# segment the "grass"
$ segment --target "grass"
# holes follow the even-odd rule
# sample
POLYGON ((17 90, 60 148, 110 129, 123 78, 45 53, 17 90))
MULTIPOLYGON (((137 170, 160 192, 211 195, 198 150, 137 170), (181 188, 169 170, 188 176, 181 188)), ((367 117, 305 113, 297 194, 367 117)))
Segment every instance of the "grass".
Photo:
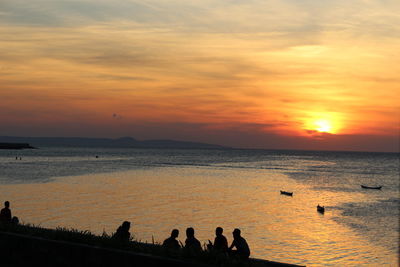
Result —
POLYGON ((123 243, 112 238, 112 236, 104 232, 102 235, 96 235, 87 230, 81 231, 81 230, 58 227, 55 229, 49 229, 29 224, 20 224, 16 225, 8 224, 0 224, 0 231, 20 234, 28 236, 38 237, 53 240, 57 240, 107 248, 119 249, 134 252, 147 254, 181 260, 190 261, 217 266, 249 266, 248 261, 245 261, 234 258, 230 258, 223 254, 205 250, 199 253, 194 253, 185 249, 175 250, 167 250, 158 243, 144 243, 133 239, 129 242, 123 243))

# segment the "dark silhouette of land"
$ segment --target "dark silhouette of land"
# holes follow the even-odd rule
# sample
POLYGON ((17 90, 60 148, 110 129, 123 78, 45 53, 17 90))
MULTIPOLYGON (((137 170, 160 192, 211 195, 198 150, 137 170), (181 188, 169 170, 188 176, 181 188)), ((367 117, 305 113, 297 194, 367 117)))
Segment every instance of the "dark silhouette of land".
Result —
POLYGON ((143 243, 132 238, 129 231, 131 223, 125 220, 112 236, 104 232, 99 236, 86 230, 82 231, 58 227, 54 229, 48 229, 28 224, 20 224, 18 218, 14 217, 10 222, 11 217, 10 202, 5 200, 4 207, 0 213, 0 266, 59 266, 61 262, 63 266, 155 266, 195 266, 199 267, 216 266, 284 266, 288 267, 296 265, 257 259, 249 259, 250 250, 246 240, 242 237, 239 228, 233 231, 234 240, 227 254, 227 240, 222 234, 224 230, 220 227, 216 227, 216 239, 213 250, 203 250, 200 242, 196 239, 194 229, 190 227, 186 229, 186 237, 185 246, 181 246, 178 242, 179 230, 174 228, 171 233, 171 237, 165 240, 162 245, 157 243, 143 243), (233 246, 237 250, 232 250, 233 246))
POLYGON ((222 146, 211 144, 195 142, 168 140, 146 140, 140 141, 130 137, 124 137, 115 139, 107 138, 93 138, 71 137, 22 137, 0 136, 0 149, 2 144, 7 144, 9 146, 17 148, 19 146, 15 143, 20 143, 21 148, 33 148, 29 144, 36 147, 102 147, 109 148, 113 147, 118 148, 169 148, 192 149, 217 149, 230 148, 222 146))
POLYGON ((177 267, 194 266, 192 267, 231 266, 278 267, 300 267, 300 265, 296 265, 265 260, 255 259, 249 259, 239 262, 237 260, 233 261, 228 258, 212 260, 209 255, 205 254, 201 257, 192 257, 189 255, 179 253, 175 255, 171 254, 166 255, 159 245, 146 243, 134 242, 123 244, 108 236, 98 236, 94 235, 88 231, 68 230, 64 228, 52 229, 41 228, 30 225, 8 225, 0 224, 0 232, 1 266, 39 266, 43 267, 64 266, 74 266, 78 267, 95 266, 108 266, 129 267, 133 266, 142 267, 154 266, 177 267))
POLYGON ((0 149, 31 149, 36 148, 27 143, 0 143, 0 149))

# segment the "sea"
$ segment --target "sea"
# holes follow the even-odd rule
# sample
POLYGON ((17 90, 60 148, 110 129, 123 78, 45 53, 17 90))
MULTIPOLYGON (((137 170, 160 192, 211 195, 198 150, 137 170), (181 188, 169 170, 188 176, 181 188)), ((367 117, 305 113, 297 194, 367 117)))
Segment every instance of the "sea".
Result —
POLYGON ((131 231, 137 241, 159 243, 169 236, 172 229, 176 228, 180 230, 179 240, 185 241, 185 228, 194 227, 196 236, 202 244, 214 239, 215 228, 221 226, 230 244, 232 240, 232 230, 239 227, 251 250, 251 257, 310 266, 399 266, 399 228, 400 200, 399 153, 385 153, 269 150, 223 149, 170 149, 98 148, 66 148, 44 147, 39 149, 25 150, 0 150, 0 202, 10 200, 12 213, 23 222, 50 228, 64 227, 90 231, 97 234, 105 232, 111 234, 125 220, 132 222, 131 231), (382 186, 382 190, 364 189, 359 185, 382 186), (318 213, 316 208, 318 204, 325 207, 325 214, 318 213), (281 195, 280 190, 293 192, 293 196, 281 195))

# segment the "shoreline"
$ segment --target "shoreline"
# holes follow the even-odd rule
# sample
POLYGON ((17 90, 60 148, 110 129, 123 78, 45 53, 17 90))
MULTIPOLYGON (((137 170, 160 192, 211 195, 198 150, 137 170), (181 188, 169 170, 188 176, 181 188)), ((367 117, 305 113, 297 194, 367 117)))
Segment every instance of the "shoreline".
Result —
POLYGON ((65 266, 89 266, 94 264, 104 266, 191 266, 197 267, 218 266, 262 266, 302 267, 299 265, 251 258, 248 260, 240 260, 233 258, 223 258, 210 252, 204 251, 196 255, 188 254, 183 250, 173 251, 167 251, 159 244, 153 244, 131 241, 127 244, 120 244, 109 236, 104 234, 101 236, 94 235, 87 231, 80 231, 72 229, 57 228, 56 230, 27 225, 3 225, 0 225, 0 248, 3 254, 2 261, 10 266, 22 266, 31 265, 37 263, 43 266, 54 266, 55 264, 65 266))

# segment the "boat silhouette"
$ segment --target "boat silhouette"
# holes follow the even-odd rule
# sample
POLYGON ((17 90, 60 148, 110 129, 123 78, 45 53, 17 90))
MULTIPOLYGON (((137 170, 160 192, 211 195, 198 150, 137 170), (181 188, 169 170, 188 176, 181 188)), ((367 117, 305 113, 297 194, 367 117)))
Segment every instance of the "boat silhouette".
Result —
POLYGON ((317 211, 321 213, 324 213, 325 211, 325 210, 324 206, 320 206, 318 203, 317 207, 317 211))
POLYGON ((291 196, 293 196, 293 192, 289 192, 280 190, 280 193, 284 195, 291 196))
POLYGON ((382 186, 378 186, 374 187, 370 186, 361 185, 361 188, 366 189, 375 189, 379 190, 383 187, 382 186))

